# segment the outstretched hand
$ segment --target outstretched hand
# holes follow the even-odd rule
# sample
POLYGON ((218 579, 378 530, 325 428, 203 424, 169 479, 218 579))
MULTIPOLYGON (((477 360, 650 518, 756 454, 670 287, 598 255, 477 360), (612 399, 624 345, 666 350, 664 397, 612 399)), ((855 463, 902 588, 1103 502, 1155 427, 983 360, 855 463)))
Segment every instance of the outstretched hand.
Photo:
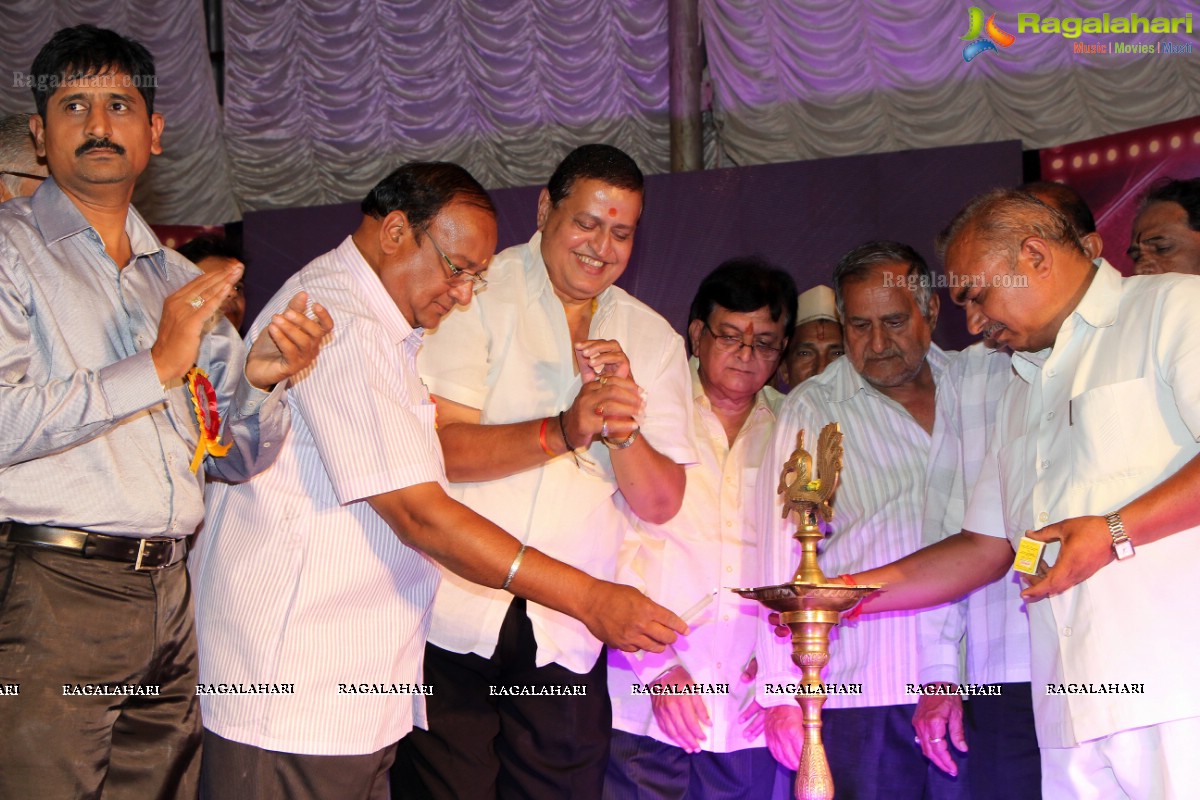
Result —
POLYGON ((580 619, 594 636, 609 646, 628 652, 643 650, 662 652, 667 645, 676 641, 678 635, 686 635, 690 630, 684 621, 668 609, 654 602, 640 592, 626 585, 597 580, 583 606, 585 610, 580 619))

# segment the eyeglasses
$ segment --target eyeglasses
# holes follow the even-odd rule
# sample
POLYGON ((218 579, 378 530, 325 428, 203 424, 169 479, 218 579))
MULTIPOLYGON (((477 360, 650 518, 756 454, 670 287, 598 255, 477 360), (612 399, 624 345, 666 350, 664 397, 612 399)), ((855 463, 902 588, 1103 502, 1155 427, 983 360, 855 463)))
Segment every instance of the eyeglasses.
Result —
POLYGON ((764 362, 778 358, 784 348, 762 342, 745 342, 740 336, 724 335, 718 335, 705 321, 704 328, 713 338, 715 346, 718 351, 737 354, 745 347, 751 348, 753 355, 764 362))
POLYGON ((46 175, 40 175, 10 170, 0 170, 0 175, 11 175, 17 177, 39 181, 39 182, 44 181, 49 177, 46 175))
POLYGON ((487 286, 487 280, 480 274, 472 273, 456 266, 448 257, 433 237, 426 226, 423 231, 449 270, 450 274, 448 280, 451 285, 460 286, 470 284, 474 293, 487 286))

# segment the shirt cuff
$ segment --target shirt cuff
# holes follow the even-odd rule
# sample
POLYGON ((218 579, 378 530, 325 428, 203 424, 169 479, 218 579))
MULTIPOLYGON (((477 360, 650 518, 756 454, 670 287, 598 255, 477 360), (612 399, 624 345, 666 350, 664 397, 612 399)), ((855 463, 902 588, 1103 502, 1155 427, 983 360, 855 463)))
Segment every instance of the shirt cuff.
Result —
POLYGON ((918 682, 922 685, 933 683, 949 683, 958 684, 962 683, 961 676, 957 664, 940 664, 921 667, 918 673, 918 682))
POLYGON ((149 349, 99 369, 97 375, 112 419, 119 420, 166 400, 165 388, 159 380, 149 349))

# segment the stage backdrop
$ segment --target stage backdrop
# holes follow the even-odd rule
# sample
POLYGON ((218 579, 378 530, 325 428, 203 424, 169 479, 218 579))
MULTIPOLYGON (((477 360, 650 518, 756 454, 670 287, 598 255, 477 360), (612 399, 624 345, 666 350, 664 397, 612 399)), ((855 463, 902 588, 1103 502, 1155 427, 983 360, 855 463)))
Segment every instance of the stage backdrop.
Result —
MULTIPOLYGON (((1022 178, 1021 143, 1013 141, 895 153, 651 176, 647 178, 646 203, 630 265, 618 284, 662 313, 681 332, 685 326, 689 303, 701 279, 725 258, 756 253, 791 272, 801 291, 819 283, 829 283, 833 266, 843 252, 869 239, 895 239, 911 244, 940 272, 934 248, 934 236, 972 195, 992 187, 1016 185, 1022 178)), ((356 204, 251 212, 244 217, 244 241, 250 264, 247 273, 248 316, 252 317, 287 277, 311 259, 337 245, 358 226, 361 216, 356 204)), ((491 191, 499 212, 499 247, 527 241, 534 230, 538 186, 491 191)), ((941 345, 958 348, 969 342, 961 310, 949 305, 943 292, 943 314, 935 337, 941 345)))

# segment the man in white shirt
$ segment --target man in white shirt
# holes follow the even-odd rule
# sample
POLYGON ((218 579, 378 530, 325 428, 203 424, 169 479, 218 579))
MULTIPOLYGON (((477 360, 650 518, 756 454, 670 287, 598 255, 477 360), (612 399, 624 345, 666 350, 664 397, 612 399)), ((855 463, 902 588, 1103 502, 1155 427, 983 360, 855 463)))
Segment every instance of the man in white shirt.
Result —
MULTIPOLYGON (((920 548, 930 442, 946 356, 930 339, 939 309, 926 262, 909 246, 893 242, 871 242, 846 253, 835 269, 834 282, 848 353, 786 397, 762 470, 775 475, 795 448, 797 430, 804 429, 811 444, 822 426, 837 421, 844 435, 845 457, 832 531, 822 546, 822 568, 831 576, 888 562, 920 548)), ((911 722, 916 697, 908 692, 918 671, 915 647, 920 614, 893 612, 852 628, 838 628, 824 680, 843 690, 831 692, 824 711, 824 737, 834 784, 845 797, 936 798, 958 797, 966 782, 932 767, 912 739, 911 722)), ((767 707, 766 740, 778 760, 795 769, 802 749, 802 713, 793 696, 780 688, 799 682, 799 670, 791 662, 791 642, 777 639, 766 625, 759 632, 758 702, 767 707)), ((760 485, 759 518, 765 585, 790 581, 798 560, 794 520, 781 518, 781 503, 772 485, 760 485)), ((952 680, 957 673, 958 646, 942 646, 935 680, 952 680)))
MULTIPOLYGON (((932 725, 948 731, 951 743, 963 750, 969 742, 972 755, 968 779, 972 800, 1034 797, 1041 791, 1040 757, 1034 728, 1030 668, 1028 615, 1020 591, 1023 587, 1016 573, 1009 573, 956 602, 923 616, 918 653, 937 652, 936 643, 966 641, 966 683, 995 686, 997 694, 973 694, 965 708, 960 694, 932 693, 920 697, 913 723, 919 736, 934 737, 932 725)), ((987 337, 951 357, 945 393, 940 394, 925 511, 925 543, 930 544, 961 532, 964 513, 983 464, 994 427, 998 402, 1012 376, 1009 349, 987 337)), ((1067 216, 1090 258, 1098 259, 1103 248, 1090 207, 1074 189, 1061 183, 1035 182, 1020 187, 1067 216)), ((966 308, 967 327, 974 335, 982 335, 989 320, 973 306, 966 308)), ((948 750, 935 749, 930 752, 933 762, 953 775, 958 769, 948 750)), ((920 675, 921 683, 931 683, 929 676, 920 675)))
MULTIPOLYGON (((1035 713, 1046 797, 1189 797, 1200 783, 1200 768, 1193 756, 1200 739, 1200 693, 1193 678, 1200 640, 1185 622, 1200 613, 1200 602, 1190 587, 1200 509, 1194 499, 1200 480, 1200 358, 1190 323, 1200 297, 1200 279, 1175 275, 1123 279, 1107 262, 1092 263, 1066 217, 1022 191, 1000 190, 976 198, 956 218, 941 237, 956 301, 986 316, 985 333, 1013 349, 1014 378, 999 406, 994 439, 960 533, 894 564, 856 576, 854 580, 887 582, 888 590, 867 602, 866 611, 921 607, 957 596, 1007 572, 1020 536, 1047 543, 1042 578, 1022 594, 1029 604, 1035 713)), ((922 733, 923 748, 946 748, 944 729, 922 733)))
POLYGON ((387 798, 394 743, 424 720, 424 699, 452 688, 422 675, 422 654, 439 573, 435 561, 468 580, 535 600, 577 618, 602 640, 622 648, 660 648, 686 626, 631 588, 599 581, 524 545, 448 496, 432 404, 414 364, 424 328, 436 325, 448 309, 469 303, 495 249, 495 212, 484 189, 463 168, 447 163, 410 163, 389 174, 364 199, 362 224, 340 246, 301 269, 268 304, 251 330, 257 335, 298 286, 321 298, 339 324, 318 365, 301 376, 287 394, 295 422, 272 467, 247 483, 211 485, 208 521, 189 562, 195 579, 201 698, 205 732, 200 794, 205 800, 387 798))
MULTIPOLYGON (((727 590, 757 584, 758 542, 754 508, 763 454, 770 440, 781 395, 766 384, 777 366, 793 325, 795 287, 790 275, 755 258, 738 258, 723 263, 703 280, 691 305, 688 330, 691 347, 694 445, 700 461, 687 469, 687 486, 681 511, 667 523, 638 522, 639 541, 632 571, 649 596, 671 608, 697 608, 688 637, 662 653, 641 658, 610 651, 608 683, 613 707, 613 742, 603 795, 610 800, 688 798, 692 800, 762 800, 771 794, 776 767, 763 739, 761 710, 754 701, 754 685, 742 676, 755 649, 760 607, 727 590)), ((773 486, 775 476, 767 474, 764 480, 773 486)))
MULTIPOLYGON (((630 525, 627 514, 662 523, 678 512, 684 492, 684 465, 696 461, 691 441, 690 382, 682 340, 662 317, 613 284, 627 266, 642 209, 643 177, 631 157, 608 145, 583 145, 564 158, 538 199, 538 231, 529 242, 498 254, 490 270, 488 288, 471 307, 449 315, 427 340, 418 364, 438 404, 440 434, 453 496, 530 544, 597 577, 614 577, 618 551, 630 525)), ((429 731, 410 735, 403 748, 424 787, 436 797, 486 799, 497 794, 586 800, 600 796, 612 723, 601 642, 576 621, 554 610, 446 575, 435 603, 425 666, 431 680, 456 688, 431 697, 429 731), (532 695, 545 686, 570 694, 532 695)))

